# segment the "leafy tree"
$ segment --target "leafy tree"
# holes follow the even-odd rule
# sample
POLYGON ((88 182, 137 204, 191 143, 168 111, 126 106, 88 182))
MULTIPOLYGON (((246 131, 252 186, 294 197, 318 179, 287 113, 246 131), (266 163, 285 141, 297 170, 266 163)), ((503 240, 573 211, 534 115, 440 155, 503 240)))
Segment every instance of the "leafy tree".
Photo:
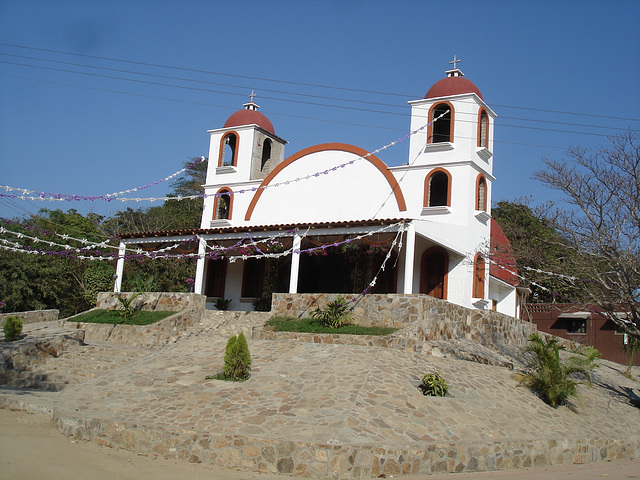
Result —
POLYGON ((609 144, 595 151, 576 147, 568 150, 568 159, 564 161, 544 160, 546 168, 535 173, 534 177, 563 195, 563 204, 550 206, 539 211, 540 217, 557 231, 563 240, 566 247, 574 249, 581 261, 565 265, 563 273, 581 279, 573 283, 583 291, 584 302, 599 306, 603 314, 631 336, 640 337, 640 142, 637 134, 630 131, 611 138, 609 144))
POLYGON ((579 260, 575 250, 567 246, 565 241, 546 219, 541 219, 529 205, 531 201, 527 198, 512 201, 500 201, 492 209, 492 216, 498 223, 509 240, 518 268, 518 273, 524 277, 524 284, 531 286, 534 301, 552 303, 562 301, 566 298, 576 299, 581 297, 581 289, 564 281, 553 272, 565 272, 568 264, 573 264, 579 260))
POLYGON ((84 281, 82 286, 84 287, 84 299, 90 304, 95 304, 97 300, 97 294, 100 292, 105 292, 112 291, 113 289, 115 270, 109 263, 103 262, 95 262, 94 264, 86 268, 84 272, 84 281))
MULTIPOLYGON (((49 308, 58 308, 63 317, 83 311, 95 305, 95 294, 100 290, 112 290, 114 262, 101 262, 77 258, 70 255, 61 247, 39 244, 26 239, 20 239, 23 248, 44 251, 45 255, 20 253, 0 248, 0 300, 5 304, 4 309, 8 312, 49 308)), ((106 217, 92 213, 83 215, 72 209, 67 211, 43 209, 36 215, 7 224, 12 230, 53 242, 67 244, 76 249, 88 247, 85 243, 71 239, 83 239, 98 243, 122 233, 168 230, 200 227, 203 198, 177 200, 179 196, 201 195, 203 191, 201 185, 205 183, 207 163, 192 158, 185 165, 198 161, 172 183, 174 200, 169 200, 159 206, 136 210, 127 208, 110 217, 106 217), (57 234, 69 236, 64 241, 57 234)), ((186 279, 195 277, 195 260, 173 258, 169 259, 147 259, 125 262, 125 278, 135 283, 136 276, 143 279, 155 278, 154 287, 161 291, 187 291, 186 279)), ((113 245, 118 245, 114 237, 113 245)))

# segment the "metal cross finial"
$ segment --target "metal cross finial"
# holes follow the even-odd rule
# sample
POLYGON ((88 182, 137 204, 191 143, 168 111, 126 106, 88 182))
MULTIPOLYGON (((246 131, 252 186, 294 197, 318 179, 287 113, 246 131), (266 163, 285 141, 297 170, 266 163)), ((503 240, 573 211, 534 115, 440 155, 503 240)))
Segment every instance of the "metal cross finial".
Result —
POLYGON ((256 95, 254 92, 253 88, 251 93, 248 97, 250 98, 250 102, 253 103, 254 103, 253 100, 256 95))
POLYGON ((453 69, 457 69, 457 65, 456 64, 462 60, 456 58, 458 57, 454 54, 454 60, 447 63, 453 64, 453 69))

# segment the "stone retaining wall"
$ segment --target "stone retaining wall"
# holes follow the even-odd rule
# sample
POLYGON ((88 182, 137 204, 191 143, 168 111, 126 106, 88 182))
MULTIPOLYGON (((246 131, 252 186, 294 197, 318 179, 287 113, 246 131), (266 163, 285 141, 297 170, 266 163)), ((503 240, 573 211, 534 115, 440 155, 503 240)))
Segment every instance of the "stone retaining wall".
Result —
MULTIPOLYGON (((81 329, 85 331, 85 340, 89 342, 96 341, 105 341, 145 348, 159 346, 174 342, 187 330, 199 321, 204 316, 206 301, 206 297, 200 294, 159 292, 161 293, 145 293, 139 296, 132 303, 143 310, 151 311, 158 310, 176 311, 177 313, 153 324, 143 326, 131 325, 118 325, 75 322, 72 316, 58 323, 61 327, 81 329)), ((118 306, 117 294, 102 292, 98 294, 97 309, 114 309, 118 306)), ((128 298, 134 294, 129 292, 120 294, 128 298)))
MULTIPOLYGON (((170 292, 149 292, 140 294, 133 302, 133 305, 146 311, 162 310, 173 311, 180 311, 186 309, 193 309, 204 313, 207 298, 203 295, 192 293, 170 292)), ((96 308, 101 309, 115 309, 119 306, 118 295, 128 299, 135 293, 131 292, 116 293, 114 292, 99 292, 97 299, 96 308)))
POLYGON ((354 335, 332 334, 321 334, 298 332, 279 332, 267 330, 260 327, 255 327, 250 338, 257 340, 297 341, 310 343, 344 345, 371 346, 401 349, 409 351, 421 351, 423 347, 424 343, 413 338, 408 338, 403 336, 389 335, 375 336, 377 335, 354 335))
POLYGON ((84 331, 54 334, 36 341, 29 339, 3 343, 0 352, 0 385, 7 385, 12 387, 29 388, 46 383, 46 379, 32 372, 34 366, 44 362, 49 357, 57 357, 63 352, 74 346, 83 345, 84 331))
POLYGON ((50 321, 54 321, 58 320, 59 316, 59 310, 55 309, 48 309, 46 310, 40 310, 20 312, 8 313, 4 313, 0 314, 0 325, 4 325, 4 320, 9 316, 16 316, 22 319, 23 324, 50 321))
MULTIPOLYGON (((411 327, 417 341, 449 339, 472 339, 484 345, 505 344, 515 346, 525 345, 529 336, 537 331, 535 324, 527 322, 490 310, 473 310, 422 294, 372 294, 359 297, 355 295, 343 295, 348 301, 355 300, 353 311, 354 321, 360 325, 402 328, 411 327)), ((336 294, 296 294, 274 293, 271 314, 298 318, 309 316, 316 307, 322 307, 335 298, 336 294)))
POLYGON ((291 474, 298 477, 348 479, 397 476, 403 474, 425 474, 501 470, 551 465, 589 463, 637 457, 640 453, 640 434, 619 438, 579 438, 512 440, 447 444, 417 442, 407 445, 356 445, 297 442, 281 439, 214 434, 186 430, 182 431, 126 424, 98 419, 82 419, 54 410, 54 421, 63 433, 78 440, 90 440, 103 445, 159 455, 167 459, 178 459, 195 463, 202 462, 214 464, 229 468, 269 473, 291 474))

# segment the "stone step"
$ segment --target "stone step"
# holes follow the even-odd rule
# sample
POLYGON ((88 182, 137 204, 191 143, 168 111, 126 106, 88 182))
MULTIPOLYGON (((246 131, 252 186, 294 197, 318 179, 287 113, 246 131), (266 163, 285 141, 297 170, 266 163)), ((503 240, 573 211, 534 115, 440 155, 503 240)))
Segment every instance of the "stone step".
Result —
POLYGON ((102 373, 127 364, 149 354, 149 350, 133 347, 102 343, 86 344, 67 345, 65 350, 52 352, 38 361, 23 365, 18 365, 11 369, 5 369, 0 376, 0 384, 16 388, 25 388, 52 391, 61 391, 66 385, 81 383, 102 373))
POLYGON ((249 337, 254 327, 261 326, 272 316, 269 312, 248 312, 207 310, 199 321, 184 332, 183 337, 198 336, 202 337, 209 335, 219 337, 219 336, 228 337, 234 335, 238 335, 241 331, 244 332, 245 336, 249 337))
POLYGON ((8 376, 0 376, 0 384, 12 388, 19 388, 49 391, 61 391, 68 383, 65 378, 59 375, 48 373, 40 373, 28 370, 24 370, 19 372, 13 372, 8 376))

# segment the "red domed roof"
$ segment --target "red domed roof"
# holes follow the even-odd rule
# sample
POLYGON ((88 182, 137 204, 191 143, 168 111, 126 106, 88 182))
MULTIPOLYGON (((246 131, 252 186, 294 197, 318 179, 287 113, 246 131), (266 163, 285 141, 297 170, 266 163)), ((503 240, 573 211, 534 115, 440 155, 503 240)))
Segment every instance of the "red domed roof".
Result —
POLYGON ((224 128, 251 125, 255 124, 267 131, 275 135, 275 131, 273 126, 269 119, 264 115, 256 110, 248 109, 242 109, 232 114, 227 120, 224 125, 224 128))
POLYGON ((477 86, 472 82, 461 76, 448 76, 438 81, 430 88, 425 96, 425 99, 463 94, 468 93, 476 93, 483 101, 483 97, 477 86))
POLYGON ((519 282, 517 266, 510 242, 497 222, 491 217, 490 232, 490 249, 491 261, 489 269, 490 275, 503 281, 513 286, 518 286, 519 282))

